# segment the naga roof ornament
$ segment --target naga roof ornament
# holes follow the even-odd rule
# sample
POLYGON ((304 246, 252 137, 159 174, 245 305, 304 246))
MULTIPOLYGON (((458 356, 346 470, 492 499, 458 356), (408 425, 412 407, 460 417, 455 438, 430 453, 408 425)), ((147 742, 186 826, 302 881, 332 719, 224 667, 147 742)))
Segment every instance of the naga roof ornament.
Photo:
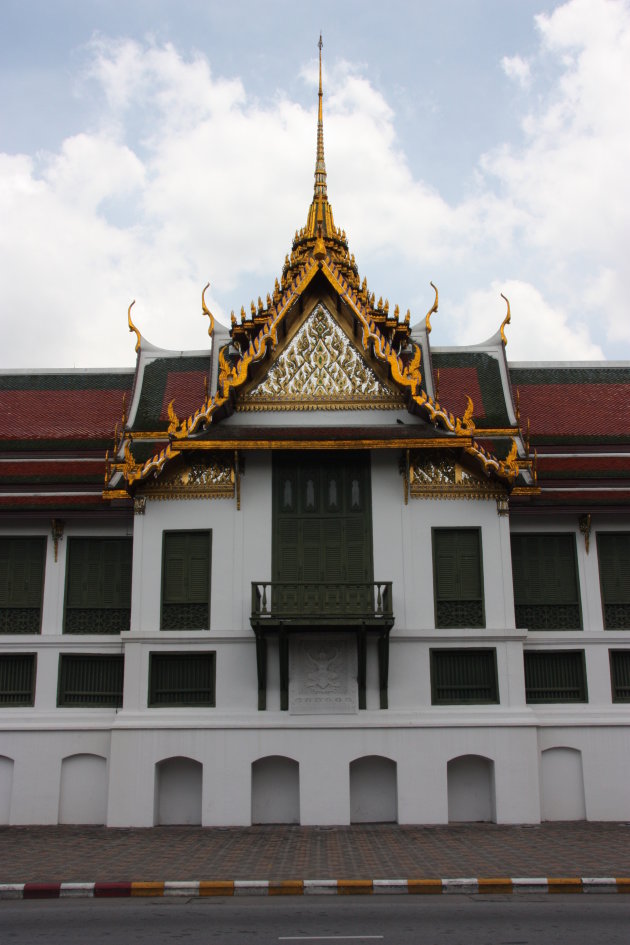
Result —
POLYGON ((505 327, 511 323, 511 315, 510 304, 508 298, 501 292, 501 296, 505 301, 507 305, 507 314, 500 327, 500 334, 503 345, 506 346, 507 344, 507 338, 505 332, 505 327))

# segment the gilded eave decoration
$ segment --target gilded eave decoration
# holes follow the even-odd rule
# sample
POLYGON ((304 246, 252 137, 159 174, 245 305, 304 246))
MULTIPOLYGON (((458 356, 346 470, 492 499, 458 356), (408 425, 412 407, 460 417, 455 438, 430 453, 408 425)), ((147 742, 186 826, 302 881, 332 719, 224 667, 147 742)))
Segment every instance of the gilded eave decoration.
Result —
POLYGON ((495 479, 482 479, 473 473, 453 457, 444 455, 438 457, 412 452, 409 457, 408 480, 409 495, 413 498, 480 499, 497 499, 506 496, 506 487, 495 479))
POLYGON ((234 498, 236 477, 234 464, 226 459, 225 454, 209 453, 200 459, 195 458, 188 462, 178 463, 176 468, 170 470, 158 478, 143 485, 142 495, 149 499, 165 499, 234 498))

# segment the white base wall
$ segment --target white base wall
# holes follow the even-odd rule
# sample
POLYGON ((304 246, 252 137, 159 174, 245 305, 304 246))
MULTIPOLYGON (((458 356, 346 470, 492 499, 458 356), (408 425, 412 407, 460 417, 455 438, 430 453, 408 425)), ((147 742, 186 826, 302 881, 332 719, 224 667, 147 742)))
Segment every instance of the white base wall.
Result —
POLYGON ((6 824, 103 823, 118 827, 149 827, 157 823, 200 823, 207 826, 247 825, 258 822, 297 822, 307 825, 331 825, 370 820, 396 820, 402 824, 438 824, 461 819, 490 819, 500 823, 535 823, 543 819, 630 820, 630 755, 626 725, 527 725, 465 724, 460 717, 449 724, 421 727, 410 719, 383 724, 376 713, 367 713, 362 726, 327 719, 327 726, 289 722, 279 713, 266 713, 266 719, 201 729, 178 724, 172 715, 157 728, 135 726, 119 717, 115 727, 89 731, 6 731, 0 735, 0 814, 6 824), (274 801, 273 781, 277 774, 279 795, 274 801), (256 768, 259 759, 276 759, 256 768))

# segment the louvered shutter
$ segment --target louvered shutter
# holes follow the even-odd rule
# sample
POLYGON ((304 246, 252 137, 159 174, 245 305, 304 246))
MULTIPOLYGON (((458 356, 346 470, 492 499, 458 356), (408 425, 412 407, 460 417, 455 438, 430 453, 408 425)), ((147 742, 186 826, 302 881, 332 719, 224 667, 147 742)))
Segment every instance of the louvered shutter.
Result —
POLYGON ((612 702, 630 702, 630 650, 610 650, 610 657, 611 682, 612 692, 612 702))
POLYGON ((34 704, 36 664, 37 659, 36 654, 28 653, 21 653, 17 654, 0 654, 0 706, 30 706, 34 704))
POLYGON ((430 653, 432 694, 432 704, 481 704, 498 702, 498 692, 496 662, 496 651, 492 649, 453 649, 444 650, 432 649, 430 653))
POLYGON ((563 630, 581 629, 581 614, 575 552, 575 539, 573 534, 535 534, 513 533, 511 537, 514 595, 517 626, 535 630, 554 629, 563 630))
POLYGON ((433 529, 434 577, 436 626, 443 628, 485 627, 481 560, 480 534, 478 529, 449 529, 433 529))
POLYGON ((5 537, 0 540, 0 633, 39 633, 41 628, 41 610, 43 590, 46 539, 42 537, 25 538, 19 537, 5 537))
POLYGON ((587 702, 584 651, 529 651, 524 653, 526 701, 530 703, 587 702))
POLYGON ((210 571, 210 543, 211 533, 207 531, 192 531, 190 532, 165 532, 163 539, 162 618, 162 629, 209 629, 210 571))
POLYGON ((86 538, 70 537, 68 541, 65 612, 64 633, 118 633, 129 629, 131 598, 132 539, 127 537, 113 538, 86 538))
POLYGON ((630 629, 630 533, 597 533, 597 544, 604 623, 605 629, 630 629))
POLYGON ((122 705, 124 670, 124 654, 61 654, 59 663, 58 707, 118 707, 122 705))

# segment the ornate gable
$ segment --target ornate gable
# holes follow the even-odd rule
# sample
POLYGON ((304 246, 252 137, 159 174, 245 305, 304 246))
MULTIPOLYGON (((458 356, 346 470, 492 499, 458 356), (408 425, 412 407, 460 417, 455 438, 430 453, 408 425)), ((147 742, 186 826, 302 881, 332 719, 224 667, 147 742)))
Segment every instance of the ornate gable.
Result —
POLYGON ((363 409, 376 406, 395 408, 405 407, 400 393, 382 383, 365 359, 333 318, 327 308, 320 302, 267 372, 266 378, 238 401, 237 409, 248 410, 292 409, 302 410, 323 409, 363 409))
MULTIPOLYGON (((517 428, 497 431, 509 441, 501 458, 475 440, 474 406, 469 396, 463 416, 457 417, 429 393, 421 371, 422 348, 411 335, 409 311, 403 318, 397 304, 391 312, 388 302, 368 291, 366 280, 360 281, 354 257, 350 255, 345 232, 336 227, 327 195, 324 157, 320 51, 320 81, 315 188, 306 226, 295 233, 290 257, 286 257, 280 281, 276 280, 273 293, 250 306, 251 317, 242 308, 239 322, 232 312, 229 342, 218 351, 216 384, 190 416, 180 421, 169 404, 168 444, 149 458, 141 456, 129 429, 116 449, 116 458, 107 469, 112 497, 120 473, 128 488, 160 474, 182 451, 205 449, 245 449, 293 448, 275 441, 272 448, 269 430, 252 429, 244 440, 231 425, 222 433, 218 426, 236 410, 324 410, 384 408, 406 408, 415 418, 414 424, 401 423, 400 436, 393 438, 387 425, 371 436, 348 429, 344 449, 360 441, 366 449, 369 443, 378 443, 380 448, 413 448, 407 435, 414 425, 416 449, 430 439, 434 448, 437 433, 449 448, 463 449, 483 477, 497 477, 512 489, 523 474, 531 479, 531 463, 517 428)), ((330 449, 330 431, 324 436, 319 430, 316 448, 330 449)), ((214 321, 202 298, 203 311, 214 321)), ((321 428, 332 431, 334 423, 321 428)))

